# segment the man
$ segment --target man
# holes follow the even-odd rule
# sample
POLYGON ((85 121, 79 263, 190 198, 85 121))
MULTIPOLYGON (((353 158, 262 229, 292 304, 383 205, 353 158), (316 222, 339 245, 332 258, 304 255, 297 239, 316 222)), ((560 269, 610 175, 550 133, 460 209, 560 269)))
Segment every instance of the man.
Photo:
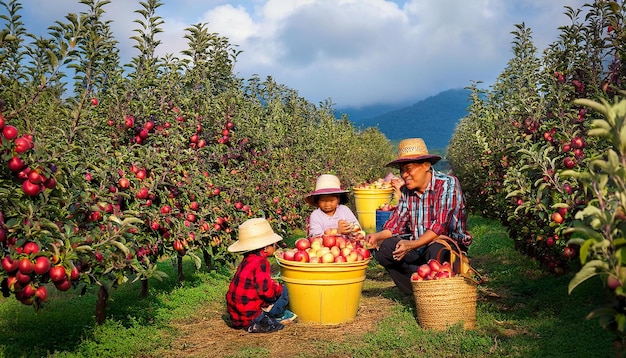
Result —
MULTIPOLYGON (((398 167, 404 183, 398 204, 381 231, 367 235, 366 240, 370 247, 375 247, 374 257, 385 268, 401 291, 407 294, 412 295, 411 275, 421 264, 426 263, 431 259, 435 259, 444 246, 438 243, 430 243, 438 237, 455 240, 462 250, 465 252, 473 239, 466 229, 466 214, 465 201, 458 178, 434 170, 432 166, 442 158, 429 152, 422 138, 413 138, 400 141, 398 148, 398 158, 386 165, 398 167)), ((441 261, 449 261, 449 250, 441 254, 441 261)))

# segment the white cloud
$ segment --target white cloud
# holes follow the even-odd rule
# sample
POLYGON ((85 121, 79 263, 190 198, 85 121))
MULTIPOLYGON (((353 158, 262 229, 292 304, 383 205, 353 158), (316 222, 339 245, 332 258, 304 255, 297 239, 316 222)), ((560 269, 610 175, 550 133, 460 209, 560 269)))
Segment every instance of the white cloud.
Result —
MULTIPOLYGON (((162 0, 164 4, 156 12, 165 22, 162 26, 165 31, 157 36, 163 43, 158 49, 158 54, 177 53, 187 46, 184 29, 198 23, 208 23, 208 30, 226 37, 241 51, 235 70, 239 75, 246 78, 252 75, 271 76, 278 82, 289 86, 314 103, 330 98, 339 106, 402 102, 432 95, 443 90, 468 86, 473 81, 493 82, 511 57, 514 25, 523 22, 532 29, 536 47, 542 49, 557 38, 559 26, 571 22, 564 14, 566 4, 575 8, 583 5, 584 0, 547 1, 543 0, 475 0, 469 1, 447 0, 247 0, 162 0)), ((113 0, 105 9, 107 18, 113 19, 112 28, 127 59, 134 55, 133 42, 128 39, 138 25, 132 21, 140 17, 133 11, 140 8, 139 1, 113 0)), ((70 11, 85 11, 86 7, 75 0, 26 0, 23 6, 30 25, 45 29, 70 11)))

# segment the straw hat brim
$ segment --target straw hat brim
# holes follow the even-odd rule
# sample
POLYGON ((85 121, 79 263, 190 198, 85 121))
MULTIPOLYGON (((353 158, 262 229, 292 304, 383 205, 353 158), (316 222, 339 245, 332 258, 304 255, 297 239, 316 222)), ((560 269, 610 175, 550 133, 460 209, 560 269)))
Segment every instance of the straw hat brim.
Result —
POLYGON ((386 164, 385 166, 388 167, 392 167, 399 166, 406 163, 413 162, 428 161, 433 165, 435 164, 442 159, 440 156, 436 155, 419 155, 421 156, 407 157, 399 158, 386 164))
POLYGON ((317 196, 324 195, 331 195, 336 194, 341 195, 340 204, 344 204, 348 202, 347 192, 349 191, 335 188, 326 188, 324 189, 319 189, 309 194, 305 199, 305 200, 309 205, 316 206, 315 199, 317 196))
POLYGON ((273 234, 258 239, 253 242, 249 241, 246 242, 239 240, 235 242, 228 247, 228 252, 242 252, 255 250, 260 249, 267 246, 282 240, 282 237, 277 234, 273 233, 273 234))

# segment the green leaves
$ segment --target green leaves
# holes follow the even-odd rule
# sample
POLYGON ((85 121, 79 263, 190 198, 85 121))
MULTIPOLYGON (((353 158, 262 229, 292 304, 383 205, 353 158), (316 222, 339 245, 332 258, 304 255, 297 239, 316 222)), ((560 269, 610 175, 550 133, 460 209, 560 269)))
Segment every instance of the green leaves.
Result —
POLYGON ((591 260, 584 265, 579 272, 577 272, 570 282, 568 286, 568 293, 571 294, 575 287, 590 278, 595 276, 604 271, 608 270, 608 264, 601 260, 591 260))

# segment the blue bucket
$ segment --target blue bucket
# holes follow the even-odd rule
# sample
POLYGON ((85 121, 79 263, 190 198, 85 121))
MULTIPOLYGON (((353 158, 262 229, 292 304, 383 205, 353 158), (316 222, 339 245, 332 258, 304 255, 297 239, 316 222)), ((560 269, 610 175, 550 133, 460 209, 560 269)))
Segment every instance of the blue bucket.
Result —
POLYGON ((382 230, 384 223, 388 220, 391 215, 393 211, 386 211, 376 210, 376 232, 378 232, 382 230))

